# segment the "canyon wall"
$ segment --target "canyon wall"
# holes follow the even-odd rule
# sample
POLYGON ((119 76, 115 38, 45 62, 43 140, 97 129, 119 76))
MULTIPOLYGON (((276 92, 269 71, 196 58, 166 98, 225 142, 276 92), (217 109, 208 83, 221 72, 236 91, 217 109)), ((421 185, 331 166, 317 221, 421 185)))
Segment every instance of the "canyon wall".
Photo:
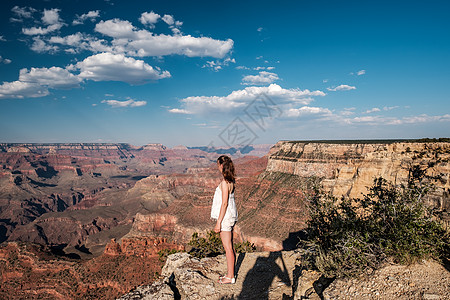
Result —
POLYGON ((355 143, 349 144, 331 143, 297 142, 283 141, 275 145, 269 158, 266 172, 288 174, 304 178, 317 177, 321 182, 324 189, 330 191, 337 196, 359 197, 367 192, 367 187, 371 186, 375 177, 381 177, 395 184, 405 184, 409 179, 411 167, 418 166, 431 179, 427 180, 436 187, 429 200, 430 204, 443 211, 448 211, 450 207, 449 191, 450 185, 449 177, 450 171, 450 143, 439 142, 429 143, 410 143, 406 142, 388 143, 355 143))

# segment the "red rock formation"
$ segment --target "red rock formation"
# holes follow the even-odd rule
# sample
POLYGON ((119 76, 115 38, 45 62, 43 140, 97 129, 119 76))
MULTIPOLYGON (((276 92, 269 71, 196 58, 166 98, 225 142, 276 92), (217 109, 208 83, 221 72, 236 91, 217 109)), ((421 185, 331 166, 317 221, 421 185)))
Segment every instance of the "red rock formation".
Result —
POLYGON ((55 257, 46 247, 30 244, 16 243, 12 242, 0 245, 0 299, 108 299, 113 299, 140 285, 151 284, 155 278, 155 272, 160 272, 163 263, 155 256, 129 255, 120 254, 115 256, 103 255, 88 261, 71 260, 55 257))
POLYGON ((125 238, 121 239, 119 244, 114 238, 105 248, 104 254, 107 255, 114 256, 123 255, 127 256, 148 257, 158 257, 158 252, 161 250, 184 250, 184 246, 180 245, 170 242, 165 238, 159 237, 144 237, 140 236, 140 237, 125 238))

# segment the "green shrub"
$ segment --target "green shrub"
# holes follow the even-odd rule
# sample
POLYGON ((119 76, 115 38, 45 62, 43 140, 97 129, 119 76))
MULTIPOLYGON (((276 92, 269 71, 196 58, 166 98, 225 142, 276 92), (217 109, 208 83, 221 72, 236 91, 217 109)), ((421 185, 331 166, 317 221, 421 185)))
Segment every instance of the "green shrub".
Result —
POLYGON ((430 257, 437 259, 450 256, 450 233, 434 218, 432 210, 424 204, 424 198, 430 189, 430 186, 421 182, 424 172, 417 168, 411 168, 410 179, 407 185, 395 186, 382 178, 377 178, 367 194, 361 199, 338 199, 330 194, 316 190, 310 199, 310 217, 307 230, 308 239, 300 242, 302 248, 305 266, 316 268, 328 277, 336 277, 351 276, 359 274, 367 269, 376 269, 389 258, 396 262, 404 264, 413 262, 430 257))
MULTIPOLYGON (((206 238, 200 236, 195 232, 192 236, 191 240, 188 244, 193 248, 188 252, 193 256, 199 258, 210 257, 219 255, 225 253, 220 236, 220 234, 213 231, 209 231, 206 238)), ((236 243, 235 242, 234 247, 237 253, 250 252, 255 251, 255 246, 247 241, 244 242, 236 243)))
POLYGON ((163 249, 159 251, 158 252, 159 259, 162 263, 163 262, 167 259, 167 255, 168 256, 175 253, 182 252, 181 250, 171 249, 163 249))
POLYGON ((250 241, 244 241, 246 242, 242 242, 236 243, 234 244, 234 248, 237 253, 248 253, 253 252, 257 249, 256 248, 254 244, 249 242, 250 241))

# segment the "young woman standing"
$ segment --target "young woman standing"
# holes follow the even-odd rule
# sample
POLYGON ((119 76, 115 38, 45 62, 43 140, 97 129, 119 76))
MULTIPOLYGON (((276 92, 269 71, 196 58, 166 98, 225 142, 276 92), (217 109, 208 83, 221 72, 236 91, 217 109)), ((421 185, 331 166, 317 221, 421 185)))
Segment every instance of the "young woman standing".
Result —
POLYGON ((217 221, 214 230, 215 232, 219 233, 224 247, 227 261, 227 275, 219 278, 219 283, 224 284, 235 284, 235 260, 236 256, 233 244, 233 229, 238 217, 234 196, 235 184, 235 172, 232 160, 227 155, 222 155, 217 160, 217 164, 220 172, 221 172, 223 179, 215 191, 211 212, 211 218, 217 221))

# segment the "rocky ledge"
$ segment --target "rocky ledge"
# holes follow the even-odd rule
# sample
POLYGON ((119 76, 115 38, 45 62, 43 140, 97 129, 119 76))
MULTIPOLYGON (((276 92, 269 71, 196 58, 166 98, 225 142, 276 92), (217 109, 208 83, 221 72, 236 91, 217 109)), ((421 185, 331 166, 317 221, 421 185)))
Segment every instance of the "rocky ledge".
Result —
POLYGON ((441 265, 434 261, 425 261, 421 263, 408 266, 388 265, 381 269, 354 279, 341 279, 333 280, 324 278, 318 272, 301 269, 300 253, 296 251, 276 251, 239 254, 237 260, 237 270, 236 285, 222 285, 217 283, 219 276, 226 273, 226 259, 224 255, 212 258, 196 259, 186 253, 177 253, 169 256, 164 267, 160 278, 151 285, 141 286, 119 298, 120 300, 143 299, 163 300, 168 299, 340 299, 443 299, 450 299, 450 273, 441 265))

